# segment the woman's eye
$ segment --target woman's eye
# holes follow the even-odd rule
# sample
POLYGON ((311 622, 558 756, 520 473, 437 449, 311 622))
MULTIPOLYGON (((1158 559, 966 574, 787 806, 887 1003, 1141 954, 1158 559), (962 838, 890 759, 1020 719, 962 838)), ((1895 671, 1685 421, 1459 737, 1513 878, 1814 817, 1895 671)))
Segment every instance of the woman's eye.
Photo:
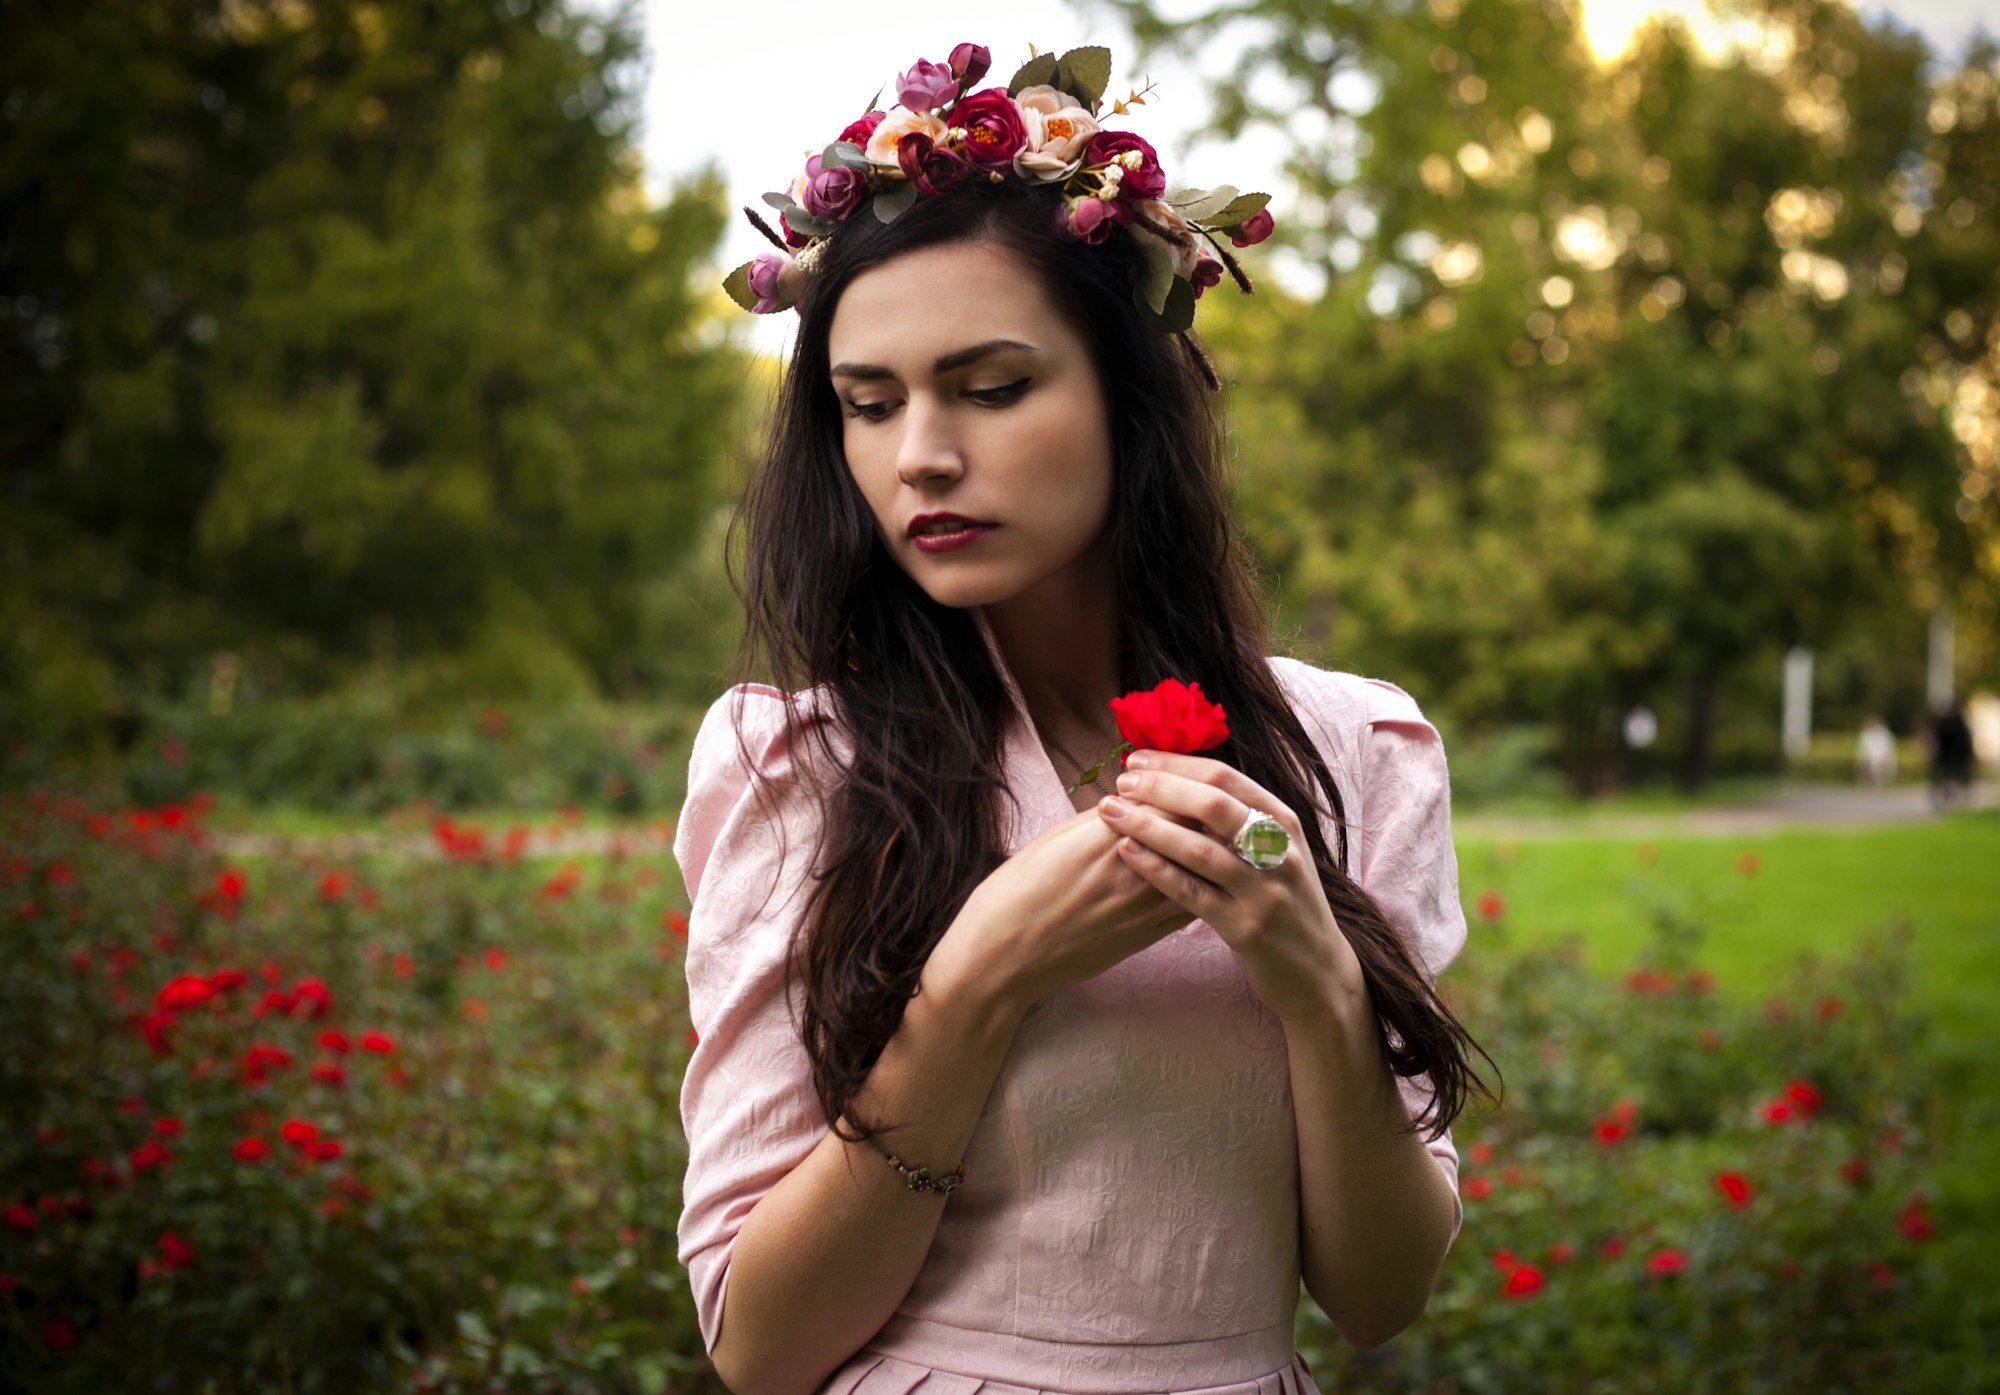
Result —
POLYGON ((869 421, 880 421, 886 414, 890 404, 882 403, 850 403, 847 415, 869 421))
POLYGON ((1011 384, 996 388, 969 392, 967 395, 985 403, 996 405, 1011 401, 1027 388, 1029 380, 1024 378, 1011 384))

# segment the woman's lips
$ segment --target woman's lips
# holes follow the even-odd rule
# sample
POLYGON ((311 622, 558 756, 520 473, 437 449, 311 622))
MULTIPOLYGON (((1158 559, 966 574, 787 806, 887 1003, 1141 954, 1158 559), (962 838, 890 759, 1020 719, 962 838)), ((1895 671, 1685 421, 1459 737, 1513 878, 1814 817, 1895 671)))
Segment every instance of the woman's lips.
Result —
POLYGON ((912 540, 916 547, 928 554, 955 550, 972 544, 999 525, 969 524, 955 531, 920 533, 913 536, 912 540))

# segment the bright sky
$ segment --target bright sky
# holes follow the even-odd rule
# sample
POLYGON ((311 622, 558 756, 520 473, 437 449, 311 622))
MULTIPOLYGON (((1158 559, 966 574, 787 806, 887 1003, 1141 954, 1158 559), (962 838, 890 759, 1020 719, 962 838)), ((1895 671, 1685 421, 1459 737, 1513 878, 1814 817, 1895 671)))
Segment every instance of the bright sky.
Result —
MULTIPOLYGON (((819 149, 919 56, 942 61, 961 40, 984 43, 994 55, 990 82, 1003 83, 1035 46, 1045 51, 1099 43, 1112 49, 1114 66, 1107 102, 1154 81, 1147 104, 1115 124, 1142 133, 1161 151, 1171 187, 1227 184, 1273 193, 1273 210, 1282 222, 1291 192, 1279 175, 1283 145, 1274 131, 1249 135, 1231 145, 1209 139, 1190 151, 1186 144, 1207 113, 1207 77, 1227 73, 1232 55, 1226 50, 1205 55, 1198 67, 1132 68, 1133 46, 1118 28, 1084 14, 1065 0, 1017 0, 969 20, 922 7, 877 9, 861 23, 832 22, 825 0, 747 0, 735 5, 697 5, 688 0, 645 0, 651 68, 645 107, 646 186, 656 196, 712 158, 721 168, 736 206, 751 205, 775 222, 761 195, 785 187, 810 151, 819 149)), ((1925 30, 1934 45, 1956 54, 1988 0, 1866 0, 1863 14, 1894 13, 1902 23, 1925 30)), ((1698 11, 1700 0, 1586 0, 1586 33, 1599 52, 1615 53, 1650 10, 1698 11)), ((796 315, 742 316, 745 343, 767 353, 785 354, 796 315)), ((729 226, 716 277, 769 247, 739 212, 729 226)), ((1310 292, 1310 281, 1272 250, 1265 261, 1278 282, 1310 292)), ((1192 0, 1169 0, 1165 13, 1185 12, 1192 0)), ((606 0, 585 0, 589 8, 610 8, 606 0)), ((894 90, 884 90, 882 105, 894 103, 894 90)))

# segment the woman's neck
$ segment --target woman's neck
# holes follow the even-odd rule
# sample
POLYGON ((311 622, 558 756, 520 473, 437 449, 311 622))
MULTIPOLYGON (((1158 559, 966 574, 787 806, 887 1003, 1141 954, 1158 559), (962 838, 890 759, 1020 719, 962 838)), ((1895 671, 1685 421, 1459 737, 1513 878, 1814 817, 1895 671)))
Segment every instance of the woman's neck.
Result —
POLYGON ((1000 650, 1035 723, 1067 745, 1066 736, 1107 744, 1118 735, 1106 703, 1120 694, 1118 623, 1114 605, 1035 606, 1022 596, 1014 601, 982 608, 1000 650))

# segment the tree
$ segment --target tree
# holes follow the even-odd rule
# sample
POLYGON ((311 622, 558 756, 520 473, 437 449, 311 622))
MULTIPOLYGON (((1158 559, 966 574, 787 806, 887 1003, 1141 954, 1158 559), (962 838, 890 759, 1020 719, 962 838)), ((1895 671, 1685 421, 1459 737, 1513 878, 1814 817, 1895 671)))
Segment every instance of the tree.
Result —
POLYGON ((108 722, 131 727, 140 698, 206 687, 220 659, 269 692, 312 692, 340 684, 359 663, 392 670, 415 697, 655 691, 673 672, 656 593, 706 523, 744 365, 705 328, 714 297, 696 287, 725 216, 719 180, 700 176, 654 208, 638 186, 634 123, 639 20, 630 4, 608 19, 579 17, 552 0, 467 4, 137 0, 115 6, 17 5, 0 20, 6 152, 0 171, 0 302, 14 331, 0 347, 0 531, 8 573, 0 613, 11 690, 0 696, 11 729, 85 742, 108 722))
POLYGON ((1922 576, 1990 607, 2000 569, 1983 543, 1992 523, 1955 434, 1927 403, 1941 390, 1923 371, 1954 324, 1960 345, 1984 344, 1999 262, 1959 251, 2000 189, 1987 155, 1933 150, 1911 165, 1940 126, 1937 91, 1953 91, 1951 131, 1989 141, 1995 128, 1990 51, 1934 90, 1919 37, 1862 24, 1844 5, 1748 7, 1742 14, 1762 43, 1715 61, 1676 25, 1654 26, 1621 62, 1594 63, 1565 4, 1436 0, 1417 6, 1253 0, 1165 20, 1144 0, 1106 0, 1149 51, 1244 40, 1234 77, 1216 88, 1214 128, 1225 137, 1262 122, 1286 133, 1298 202, 1278 241, 1327 278, 1317 303, 1216 314, 1210 331, 1237 374, 1244 508, 1313 639, 1410 681, 1469 730, 1530 721, 1552 725, 1560 764, 1581 789, 1601 788, 1617 770, 1619 718, 1639 700, 1679 712, 1683 782, 1707 779, 1725 693, 1792 643, 1830 644, 1882 616, 1884 589, 1903 586, 1923 605, 1922 576), (1941 217, 1919 207, 1931 185, 1962 199, 1941 217))

